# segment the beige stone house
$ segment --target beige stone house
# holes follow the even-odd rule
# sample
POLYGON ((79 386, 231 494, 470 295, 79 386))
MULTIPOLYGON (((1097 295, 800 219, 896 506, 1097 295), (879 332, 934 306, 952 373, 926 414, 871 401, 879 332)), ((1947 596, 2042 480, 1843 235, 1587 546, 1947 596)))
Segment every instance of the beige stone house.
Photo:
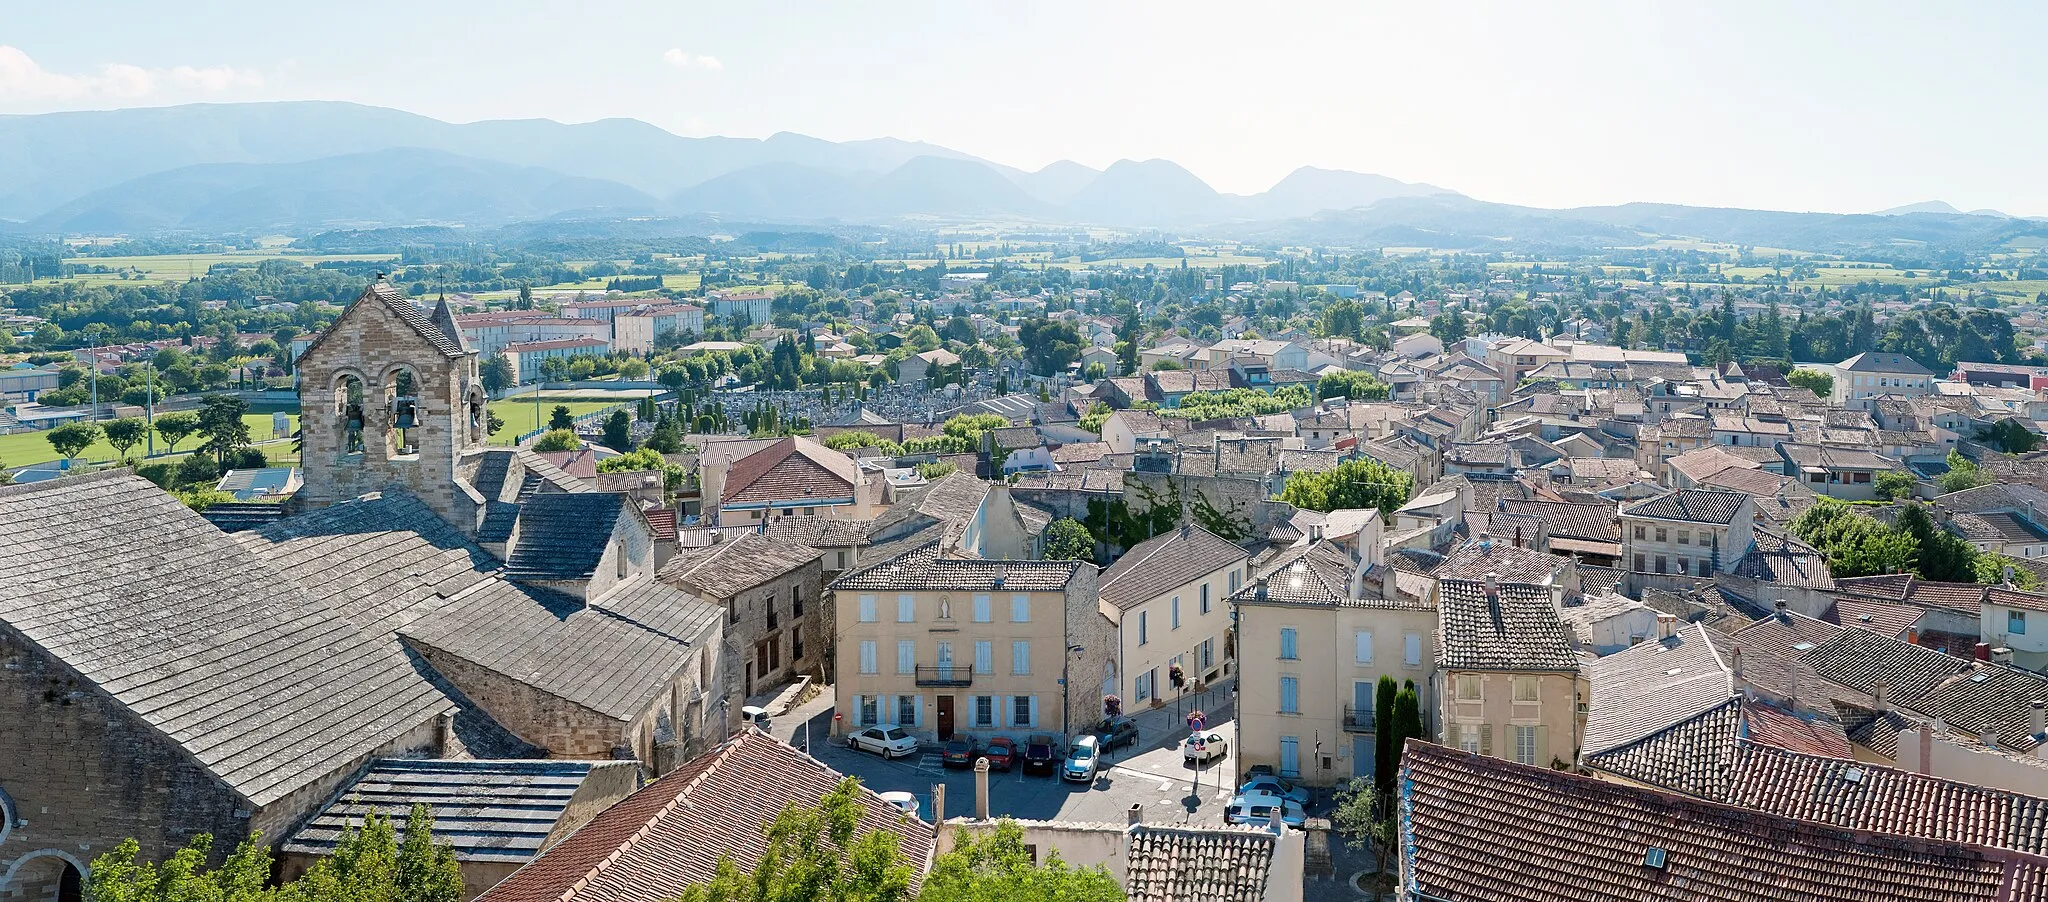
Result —
POLYGON ((1071 735, 1100 721, 1102 696, 1114 693, 1115 626, 1098 595, 1098 572, 1092 564, 1069 561, 1004 561, 942 557, 937 541, 839 578, 831 587, 837 630, 835 658, 836 724, 842 732, 877 724, 895 724, 926 741, 940 741, 963 735, 985 738, 1000 734, 1019 738, 1034 733, 1071 735))
POLYGON ((1467 751, 1540 766, 1576 762, 1585 726, 1581 706, 1591 698, 1569 630, 1557 611, 1562 602, 1562 588, 1490 581, 1445 580, 1440 583, 1437 602, 1442 744, 1467 751))
POLYGON ((1733 569, 1753 542, 1756 510, 1755 497, 1743 492, 1706 489, 1685 489, 1623 505, 1620 509, 1624 566, 1637 572, 1705 577, 1733 569))
POLYGON ((659 571, 657 578, 725 609, 724 646, 729 726, 734 726, 744 699, 809 674, 821 679, 826 675, 832 629, 829 607, 822 602, 823 566, 814 549, 749 533, 713 546, 683 549, 659 571))
POLYGON ((1232 597, 1240 633, 1237 711, 1240 768, 1266 764, 1280 773, 1318 786, 1374 773, 1376 743, 1375 690, 1380 676, 1415 684, 1427 719, 1436 668, 1436 616, 1432 599, 1379 597, 1384 568, 1354 557, 1330 541, 1319 541, 1291 548, 1263 564, 1256 579, 1232 597))
POLYGON ((1115 690, 1129 711, 1162 704, 1183 689, 1192 691, 1197 683, 1210 683, 1231 672, 1228 598, 1245 582, 1250 555, 1242 548, 1190 523, 1133 547, 1102 575, 1100 593, 1105 613, 1113 612, 1118 642, 1115 690), (1172 686, 1171 671, 1178 665, 1183 675, 1183 687, 1172 686))

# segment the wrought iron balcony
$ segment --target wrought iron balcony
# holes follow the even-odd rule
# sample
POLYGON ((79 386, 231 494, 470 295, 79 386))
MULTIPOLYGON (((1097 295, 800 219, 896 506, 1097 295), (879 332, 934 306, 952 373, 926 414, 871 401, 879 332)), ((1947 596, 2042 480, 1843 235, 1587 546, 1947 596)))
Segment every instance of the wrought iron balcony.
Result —
POLYGON ((967 687, 972 685, 972 668, 968 665, 915 665, 915 685, 923 687, 967 687))
POLYGON ((1344 709, 1343 728, 1346 732, 1353 732, 1370 733, 1376 731, 1376 721, 1373 709, 1369 708, 1362 709, 1352 705, 1345 705, 1344 709))

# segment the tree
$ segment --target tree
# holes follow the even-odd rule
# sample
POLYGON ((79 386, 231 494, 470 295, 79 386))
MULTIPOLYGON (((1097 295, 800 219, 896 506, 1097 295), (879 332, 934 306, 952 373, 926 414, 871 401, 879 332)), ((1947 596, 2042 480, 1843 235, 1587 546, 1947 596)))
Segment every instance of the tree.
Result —
POLYGON ((46 439, 57 453, 66 459, 73 459, 100 439, 103 433, 100 426, 88 422, 64 424, 51 429, 45 433, 46 439))
POLYGON ((574 432, 568 429, 550 429, 537 439, 531 447, 533 451, 545 453, 581 450, 582 442, 574 432))
POLYGON ((160 865, 138 860, 141 848, 135 839, 129 838, 92 860, 84 896, 97 902, 240 902, 271 902, 277 898, 277 892, 267 887, 271 869, 270 852, 258 833, 242 843, 218 869, 208 870, 205 866, 214 844, 212 834, 199 834, 160 865))
POLYGON ((204 454, 192 454, 181 459, 173 472, 172 485, 181 488, 201 486, 210 488, 220 479, 221 471, 213 459, 204 454))
MULTIPOLYGON (((815 807, 792 804, 779 813, 766 830, 766 847, 753 872, 742 872, 729 857, 722 858, 711 881, 686 888, 680 902, 910 902, 914 869, 900 857, 896 833, 878 829, 857 833, 858 820, 865 809, 861 801, 859 782, 848 776, 815 807)), ((932 882, 927 878, 925 892, 931 892, 932 882)))
POLYGON ((1791 385, 1807 388, 1823 399, 1830 398, 1832 390, 1833 377, 1826 373, 1813 370, 1795 369, 1785 377, 1791 385))
POLYGON ((574 419, 567 405, 557 405, 552 409, 547 427, 551 430, 574 430, 574 419))
POLYGON ((102 427, 109 445, 113 447, 124 460, 128 458, 130 449, 143 442, 146 438, 150 429, 149 423, 141 418, 122 418, 105 422, 102 427))
POLYGON ((1391 798, 1396 777, 1396 765, 1400 739, 1396 720, 1399 685, 1392 676, 1382 675, 1376 684, 1375 699, 1375 779, 1382 798, 1391 798))
POLYGON ((1917 484, 1913 477, 1905 471, 1894 470, 1881 473, 1876 478, 1875 489, 1878 496, 1883 499, 1895 501, 1912 497, 1917 484))
POLYGON ((1319 379, 1316 388, 1316 399, 1344 398, 1352 400, 1384 400, 1390 395, 1391 387, 1376 377, 1374 373, 1363 371, 1331 371, 1319 379))
POLYGON ((511 387, 515 381, 515 373, 509 359, 501 355, 494 355, 484 360, 480 367, 480 374, 483 386, 488 393, 497 394, 511 387))
POLYGON ((1937 480, 1944 493, 1962 491, 1988 484, 1994 480, 1990 474, 1983 473, 1975 463, 1964 457, 1957 451, 1951 449, 1946 459, 1949 470, 1941 475, 1937 480))
POLYGON ((1396 716, 1395 721, 1397 741, 1395 748, 1395 765, 1397 773, 1406 738, 1425 738, 1418 692, 1412 680, 1406 682, 1396 698, 1395 705, 1396 716))
POLYGON ((159 866, 139 860, 139 845, 132 837, 93 860, 84 896, 96 902, 458 902, 462 897, 462 875, 451 846, 433 841, 431 814, 424 805, 415 805, 406 821, 402 843, 389 820, 374 811, 362 824, 346 829, 332 854, 318 862, 297 881, 277 888, 269 885, 273 864, 269 846, 258 833, 243 842, 216 869, 205 868, 215 842, 210 834, 201 834, 159 866))
POLYGON ((1336 793, 1336 806, 1330 817, 1334 830, 1350 844, 1371 847, 1383 873, 1391 857, 1388 853, 1394 841, 1395 830, 1389 807, 1382 801, 1390 796, 1380 790, 1372 778, 1354 777, 1345 783, 1336 793))
POLYGON ((622 380, 631 381, 639 381, 645 379, 649 371, 649 366, 646 361, 639 358, 629 358, 618 364, 618 374, 622 380))
POLYGON ((632 449, 630 432, 631 418, 625 410, 621 409, 613 412, 607 419, 604 426, 602 443, 616 451, 624 452, 632 449))
POLYGON ((506 421, 494 410, 487 410, 487 435, 495 435, 505 427, 506 421))
POLYGON ((1364 327, 1364 309, 1358 302, 1353 300, 1339 300, 1325 307, 1318 323, 1319 332, 1322 336, 1358 339, 1364 327))
POLYGON ((199 420, 197 414, 189 412, 172 412, 155 417, 155 432, 166 442, 168 451, 175 452, 177 445, 199 429, 199 420))
POLYGON ((1066 366, 1077 360, 1084 346, 1080 334, 1072 323, 1040 318, 1025 321, 1020 327, 1017 341, 1025 350, 1026 359, 1033 373, 1042 376, 1051 376, 1064 370, 1066 366))
POLYGON ((231 395, 208 395, 203 400, 203 405, 198 414, 198 428, 205 441, 199 451, 213 454, 219 467, 225 468, 231 455, 250 444, 250 430, 244 417, 248 410, 248 402, 231 395))
POLYGON ((1044 558, 1048 560, 1063 560, 1094 561, 1095 539, 1085 525, 1071 518, 1063 518, 1050 523, 1044 531, 1044 558))
POLYGON ((1280 495, 1280 499, 1302 509, 1327 512, 1332 510, 1378 508, 1386 518, 1407 502, 1413 483, 1412 474, 1369 458, 1358 458, 1340 463, 1330 470, 1322 472, 1300 471, 1290 475, 1280 495))
POLYGON ((1127 897, 1103 867, 1073 868, 1064 863, 1056 851, 1048 851, 1042 864, 1036 864, 1017 824, 1007 819, 998 823, 994 831, 976 840, 964 827, 957 830, 954 849, 936 859, 918 898, 923 902, 1121 902, 1127 897))
POLYGON ((1895 527, 1913 537, 1918 550, 1917 569, 1922 578, 1936 581, 1967 582, 1975 579, 1978 549, 1963 538, 1936 525, 1925 506, 1909 501, 1903 505, 1898 515, 1895 527))
POLYGON ((2011 417, 1999 421, 1989 428, 1978 433, 1978 439, 2004 453, 2017 454, 2033 451, 2038 446, 2040 438, 2019 421, 2011 417))

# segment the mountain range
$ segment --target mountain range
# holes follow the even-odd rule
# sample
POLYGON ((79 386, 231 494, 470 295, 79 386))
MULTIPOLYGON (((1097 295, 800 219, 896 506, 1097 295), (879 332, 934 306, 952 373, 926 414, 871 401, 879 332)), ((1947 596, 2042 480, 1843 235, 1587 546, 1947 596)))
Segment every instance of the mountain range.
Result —
POLYGON ((17 223, 14 230, 44 233, 275 230, 423 223, 489 224, 566 215, 712 214, 740 219, 802 222, 883 221, 906 217, 1009 217, 1131 226, 1170 226, 1234 220, 1285 218, 1373 203, 1386 197, 1440 194, 1444 189, 1373 175, 1304 168, 1261 195, 1223 195, 1169 160, 1123 161, 1100 171, 1066 160, 1030 173, 930 144, 890 139, 832 142, 786 132, 758 139, 681 137, 637 120, 614 119, 578 124, 521 119, 456 124, 395 110, 334 101, 185 106, 0 117, 0 170, 15 174, 0 190, 0 219, 17 223))
POLYGON ((2048 238, 2048 223, 1929 201, 1867 214, 1798 213, 1641 203, 1556 210, 1485 202, 1435 186, 1364 173, 1303 167, 1254 196, 1220 193, 1174 161, 1125 159, 1100 170, 1067 160, 1028 172, 932 144, 885 138, 838 143, 786 132, 761 139, 680 136, 631 118, 568 125, 547 120, 499 120, 457 124, 396 110, 335 101, 197 105, 0 117, 0 232, 19 234, 308 234, 332 230, 439 225, 486 227, 520 223, 667 222, 682 235, 737 226, 825 226, 1004 221, 1162 229, 1268 241, 1482 250, 1521 248, 1591 249, 1642 246, 1666 236, 1827 252, 1970 249, 2048 238))

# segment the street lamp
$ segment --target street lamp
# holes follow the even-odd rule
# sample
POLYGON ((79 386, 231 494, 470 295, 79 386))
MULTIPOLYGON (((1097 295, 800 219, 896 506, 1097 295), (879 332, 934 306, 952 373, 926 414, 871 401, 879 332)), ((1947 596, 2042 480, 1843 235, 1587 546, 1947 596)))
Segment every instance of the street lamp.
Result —
POLYGON ((1086 649, 1081 645, 1070 645, 1067 649, 1067 655, 1063 656, 1061 685, 1062 693, 1062 730, 1063 740, 1071 740, 1071 727, 1070 723, 1071 701, 1070 666, 1074 658, 1084 653, 1086 649))

